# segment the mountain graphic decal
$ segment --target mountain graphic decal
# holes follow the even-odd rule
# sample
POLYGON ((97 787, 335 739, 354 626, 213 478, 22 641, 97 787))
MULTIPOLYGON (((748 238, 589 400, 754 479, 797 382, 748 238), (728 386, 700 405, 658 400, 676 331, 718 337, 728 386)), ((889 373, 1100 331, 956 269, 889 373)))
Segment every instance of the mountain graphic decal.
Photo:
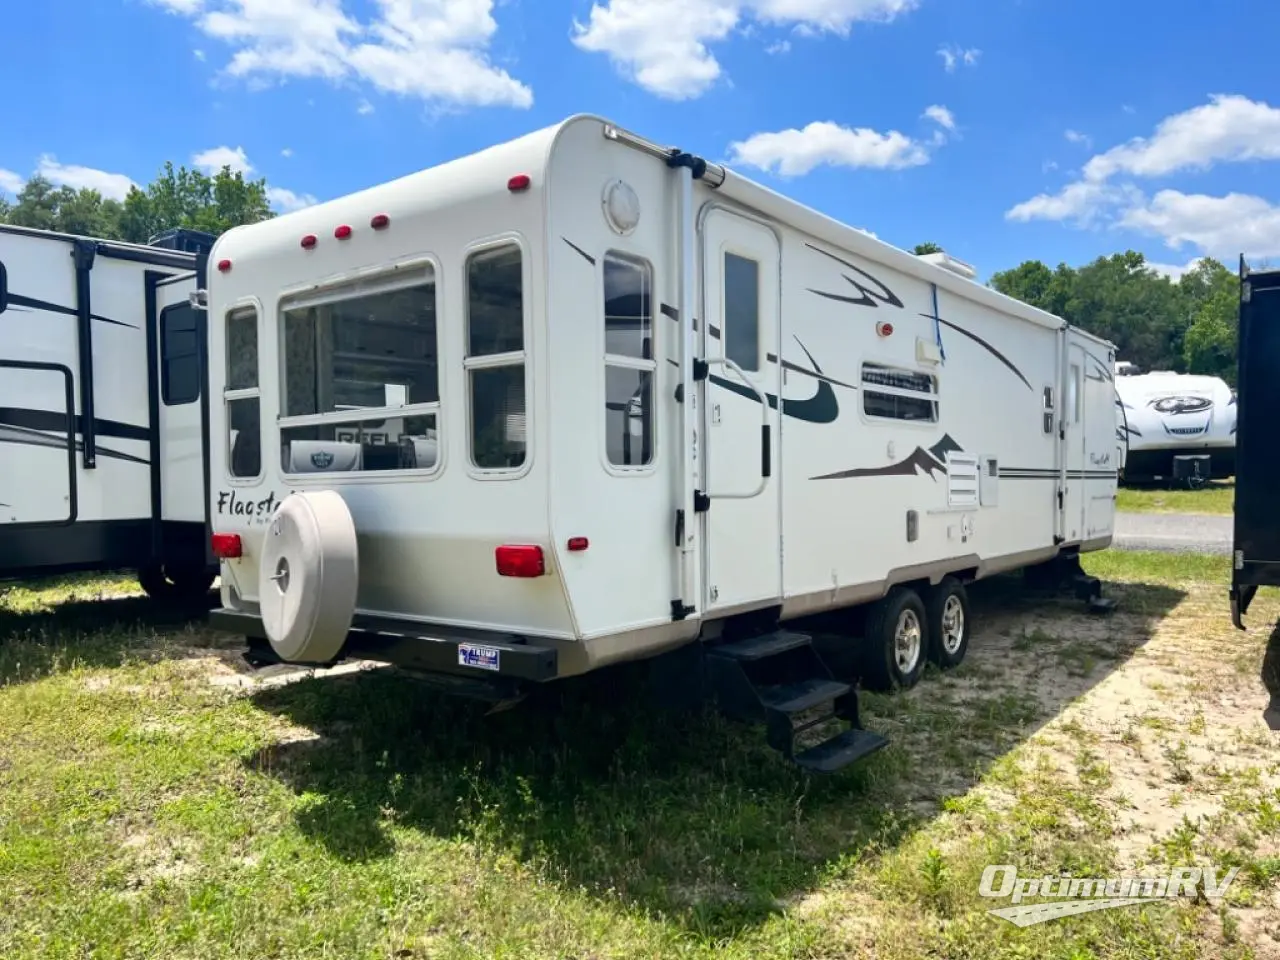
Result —
POLYGON ((857 468, 814 477, 810 479, 818 480, 887 476, 914 476, 924 473, 936 482, 937 474, 946 474, 946 457, 948 453, 962 451, 962 447, 947 434, 930 448, 918 447, 906 458, 886 466, 874 468, 857 468))

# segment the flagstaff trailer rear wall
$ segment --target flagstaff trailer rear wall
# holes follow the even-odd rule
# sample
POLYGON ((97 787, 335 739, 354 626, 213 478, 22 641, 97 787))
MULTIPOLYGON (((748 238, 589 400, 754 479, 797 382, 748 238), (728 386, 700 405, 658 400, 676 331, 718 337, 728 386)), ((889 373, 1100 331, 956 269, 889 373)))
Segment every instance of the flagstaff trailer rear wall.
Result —
POLYGON ((214 571, 207 553, 202 415, 203 316, 192 309, 188 296, 195 290, 202 256, 171 248, 186 235, 165 238, 166 247, 132 245, 0 225, 0 578, 124 567, 138 568, 147 589, 208 589, 214 571))
MULTIPOLYGON (((224 234, 213 251, 208 282, 214 546, 224 556, 220 625, 271 641, 283 659, 322 661, 343 654, 352 613, 328 626, 319 603, 350 591, 357 629, 386 642, 384 653, 458 676, 548 679, 662 651, 747 621, 766 624, 871 601, 948 584, 1109 545, 1112 533, 1117 451, 1112 346, 972 281, 957 263, 914 257, 695 157, 665 150, 592 117, 580 117, 520 139, 332 202, 224 234), (336 551, 331 580, 322 572, 328 536, 336 551), (289 494, 337 491, 309 502, 289 494)), ((903 651, 929 644, 929 625, 904 619, 903 651)), ((897 665, 914 681, 923 662, 897 665)))

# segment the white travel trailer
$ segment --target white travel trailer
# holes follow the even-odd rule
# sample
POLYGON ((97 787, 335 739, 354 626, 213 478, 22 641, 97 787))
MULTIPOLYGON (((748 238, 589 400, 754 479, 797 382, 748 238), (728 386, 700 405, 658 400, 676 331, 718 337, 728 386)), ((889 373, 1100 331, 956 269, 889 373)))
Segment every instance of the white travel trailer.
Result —
POLYGON ((206 255, 191 248, 210 245, 212 236, 175 230, 148 247, 0 225, 0 580, 73 571, 135 568, 144 587, 153 595, 194 596, 208 591, 217 570, 207 539, 204 442, 207 412, 203 387, 204 316, 189 303, 206 255))
POLYGON ((1116 400, 1122 420, 1117 427, 1126 448, 1122 474, 1126 483, 1172 480, 1194 484, 1234 475, 1237 416, 1236 395, 1221 378, 1157 371, 1116 378, 1116 400))
POLYGON ((834 770, 885 743, 857 725, 856 692, 832 676, 803 633, 779 628, 806 615, 867 604, 863 676, 874 684, 913 685, 930 656, 946 667, 963 658, 969 637, 964 582, 1020 567, 1076 557, 1111 543, 1116 476, 1112 346, 972 281, 972 271, 946 258, 916 258, 697 157, 651 143, 596 117, 578 116, 540 132, 372 189, 225 234, 212 250, 208 287, 213 551, 222 557, 222 605, 210 622, 248 637, 258 656, 305 664, 359 656, 411 666, 427 674, 499 683, 541 682, 683 647, 728 713, 767 720, 770 743, 809 769, 834 770), (792 718, 827 703, 854 727, 805 753, 794 753, 792 718))

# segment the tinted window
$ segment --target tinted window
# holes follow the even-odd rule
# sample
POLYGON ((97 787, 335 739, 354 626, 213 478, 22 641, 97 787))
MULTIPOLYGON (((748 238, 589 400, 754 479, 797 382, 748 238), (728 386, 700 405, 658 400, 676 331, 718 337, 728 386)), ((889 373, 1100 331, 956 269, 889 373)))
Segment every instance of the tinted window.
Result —
POLYGON ((165 307, 160 316, 161 350, 161 382, 163 402, 167 405, 181 405, 199 400, 201 385, 199 316, 189 303, 165 307))
POLYGON ((467 305, 468 344, 467 367, 471 431, 470 443, 472 463, 483 469, 511 469, 523 466, 527 453, 527 419, 523 329, 522 253, 518 246, 510 244, 472 254, 467 261, 468 300, 467 305))
POLYGON ((864 413, 870 417, 910 421, 935 422, 938 416, 937 383, 932 375, 867 362, 862 369, 862 392, 864 413))
POLYGON ((468 356, 481 356, 521 351, 523 347, 523 306, 521 252, 518 247, 505 246, 475 254, 468 261, 468 316, 469 343, 468 356))
POLYGON ((227 315, 226 326, 227 377, 226 389, 231 390, 246 389, 258 387, 258 338, 256 310, 251 308, 237 310, 227 315))
POLYGON ((724 253, 724 329, 720 332, 724 340, 725 355, 745 371, 759 370, 759 265, 756 261, 731 253, 724 253))

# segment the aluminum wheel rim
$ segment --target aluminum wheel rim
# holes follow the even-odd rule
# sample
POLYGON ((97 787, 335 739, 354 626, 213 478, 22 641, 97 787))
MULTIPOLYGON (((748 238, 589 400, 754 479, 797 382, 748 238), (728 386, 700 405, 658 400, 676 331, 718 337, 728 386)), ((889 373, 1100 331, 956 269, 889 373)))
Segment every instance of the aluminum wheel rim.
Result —
POLYGON ((944 651, 951 656, 957 653, 963 643, 965 628, 965 619, 963 605, 958 596, 951 594, 944 603, 941 620, 941 641, 944 651))
POLYGON ((919 618, 913 610, 907 609, 900 614, 896 625, 894 641, 894 658, 899 671, 904 675, 909 675, 915 670, 920 658, 922 643, 922 632, 919 618))

